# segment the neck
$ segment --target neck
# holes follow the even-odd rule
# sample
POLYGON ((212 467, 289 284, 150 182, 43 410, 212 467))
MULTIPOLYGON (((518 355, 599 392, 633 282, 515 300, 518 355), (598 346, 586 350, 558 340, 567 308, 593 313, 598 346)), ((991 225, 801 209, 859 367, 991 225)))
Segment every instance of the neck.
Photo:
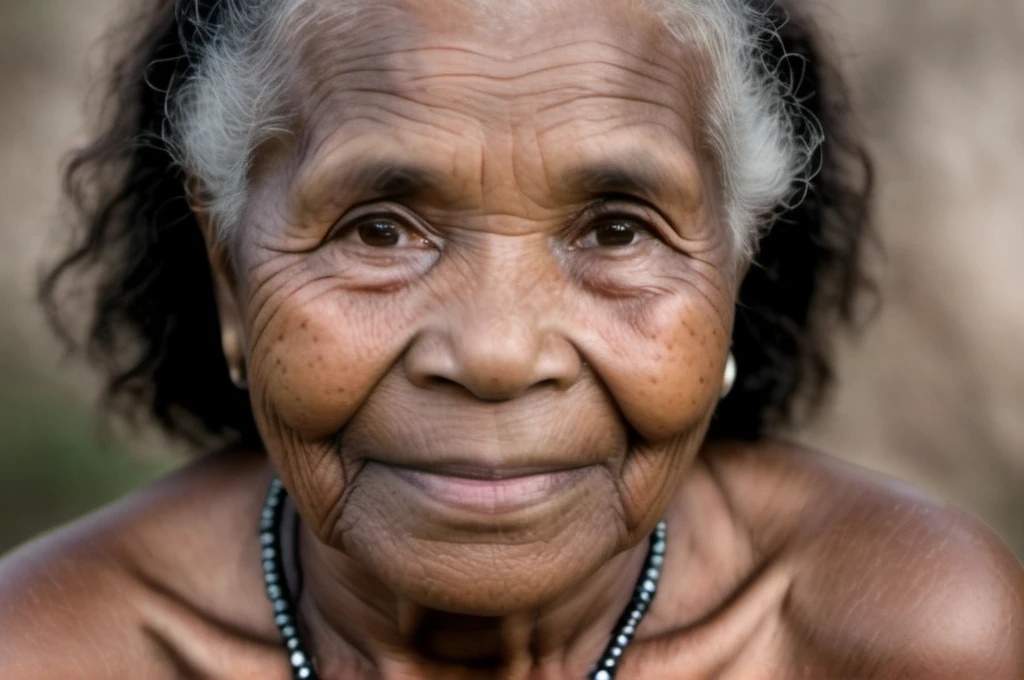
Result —
POLYGON ((616 622, 629 603, 648 550, 647 540, 612 559, 594 574, 552 603, 498 617, 467 616, 425 608, 391 590, 345 555, 321 544, 303 527, 299 547, 304 587, 299 610, 308 651, 316 658, 322 680, 363 676, 385 678, 471 677, 476 678, 585 678, 604 650, 616 622))

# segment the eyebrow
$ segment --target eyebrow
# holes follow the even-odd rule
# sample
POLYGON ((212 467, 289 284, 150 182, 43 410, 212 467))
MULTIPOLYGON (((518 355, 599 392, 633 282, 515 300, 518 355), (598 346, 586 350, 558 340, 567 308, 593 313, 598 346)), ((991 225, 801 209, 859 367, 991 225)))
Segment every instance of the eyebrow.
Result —
POLYGON ((564 178, 566 190, 574 195, 595 196, 606 194, 627 194, 650 200, 682 199, 684 204, 689 205, 700 193, 700 189, 690 185, 691 178, 681 178, 656 160, 635 154, 620 160, 595 162, 582 165, 568 172, 564 178))
POLYGON ((662 193, 666 183, 661 175, 642 168, 603 163, 577 168, 568 175, 568 185, 572 190, 590 194, 612 193, 621 192, 625 193, 658 194, 662 193))
POLYGON ((371 161, 352 165, 340 173, 338 184, 353 193, 363 195, 368 194, 395 197, 408 197, 431 192, 439 192, 450 184, 450 180, 442 173, 420 166, 403 162, 371 161))
POLYGON ((294 196, 300 210, 310 211, 314 214, 333 213, 339 202, 347 206, 368 200, 394 200, 413 199, 434 193, 446 196, 452 192, 452 180, 444 174, 428 167, 399 158, 375 157, 356 158, 334 155, 325 160, 314 162, 300 172, 294 182, 294 196))
MULTIPOLYGON (((627 194, 654 202, 682 198, 686 205, 701 192, 656 160, 642 154, 629 154, 622 158, 594 160, 560 172, 555 190, 566 199, 587 199, 612 194, 627 194)), ((412 199, 432 196, 441 197, 448 203, 457 202, 459 190, 454 178, 434 168, 402 159, 377 157, 360 159, 333 166, 315 174, 329 177, 329 181, 319 185, 333 187, 327 191, 333 193, 340 190, 355 200, 382 199, 412 199)), ((313 198, 322 191, 316 191, 307 198, 313 198)))

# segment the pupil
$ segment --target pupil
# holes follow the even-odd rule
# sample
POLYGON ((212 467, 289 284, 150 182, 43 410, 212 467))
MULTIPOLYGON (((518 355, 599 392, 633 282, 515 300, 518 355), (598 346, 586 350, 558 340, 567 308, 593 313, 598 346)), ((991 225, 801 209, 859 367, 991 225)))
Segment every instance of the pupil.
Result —
POLYGON ((632 226, 624 223, 605 224, 597 228, 595 236, 599 245, 610 247, 618 247, 630 245, 634 241, 635 232, 632 226))
POLYGON ((373 222, 362 225, 358 228, 359 235, 364 244, 375 247, 390 247, 399 244, 400 235, 397 228, 394 224, 387 222, 373 222))

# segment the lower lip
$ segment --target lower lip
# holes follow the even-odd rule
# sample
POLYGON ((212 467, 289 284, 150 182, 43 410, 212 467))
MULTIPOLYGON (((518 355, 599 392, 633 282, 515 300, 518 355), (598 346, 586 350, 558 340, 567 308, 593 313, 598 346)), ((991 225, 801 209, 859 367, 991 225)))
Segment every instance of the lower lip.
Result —
POLYGON ((557 496, 571 486, 581 476, 582 469, 563 470, 510 478, 490 480, 442 475, 406 468, 394 467, 393 471, 400 477, 438 503, 454 508, 484 514, 505 514, 540 504, 557 496))

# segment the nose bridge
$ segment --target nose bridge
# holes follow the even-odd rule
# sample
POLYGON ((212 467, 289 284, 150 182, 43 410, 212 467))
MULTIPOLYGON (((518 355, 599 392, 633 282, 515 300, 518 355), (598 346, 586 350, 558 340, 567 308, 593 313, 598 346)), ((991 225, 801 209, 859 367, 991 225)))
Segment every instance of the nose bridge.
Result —
POLYGON ((546 254, 539 256, 531 251, 537 244, 516 243, 524 238, 495 236, 494 242, 483 248, 480 259, 471 266, 471 272, 460 296, 459 322, 464 325, 463 332, 494 334, 503 329, 524 339, 529 335, 535 335, 545 324, 545 311, 551 311, 555 304, 550 295, 551 285, 545 283, 552 274, 545 265, 546 254))
POLYGON ((554 301, 545 293, 543 265, 538 264, 536 254, 532 258, 514 236, 493 240, 474 266, 449 323, 454 358, 464 384, 491 385, 501 393, 522 391, 539 378, 537 372, 546 338, 550 331, 546 312, 551 311, 554 301))
POLYGON ((417 384, 426 387, 442 383, 457 383, 478 398, 489 400, 511 399, 537 385, 544 384, 566 388, 579 377, 581 362, 568 340, 560 336, 557 321, 559 310, 556 276, 554 264, 543 260, 551 255, 530 251, 540 244, 520 237, 491 237, 474 249, 473 256, 462 262, 463 272, 451 290, 444 309, 440 335, 413 348, 408 358, 410 375, 417 384))

